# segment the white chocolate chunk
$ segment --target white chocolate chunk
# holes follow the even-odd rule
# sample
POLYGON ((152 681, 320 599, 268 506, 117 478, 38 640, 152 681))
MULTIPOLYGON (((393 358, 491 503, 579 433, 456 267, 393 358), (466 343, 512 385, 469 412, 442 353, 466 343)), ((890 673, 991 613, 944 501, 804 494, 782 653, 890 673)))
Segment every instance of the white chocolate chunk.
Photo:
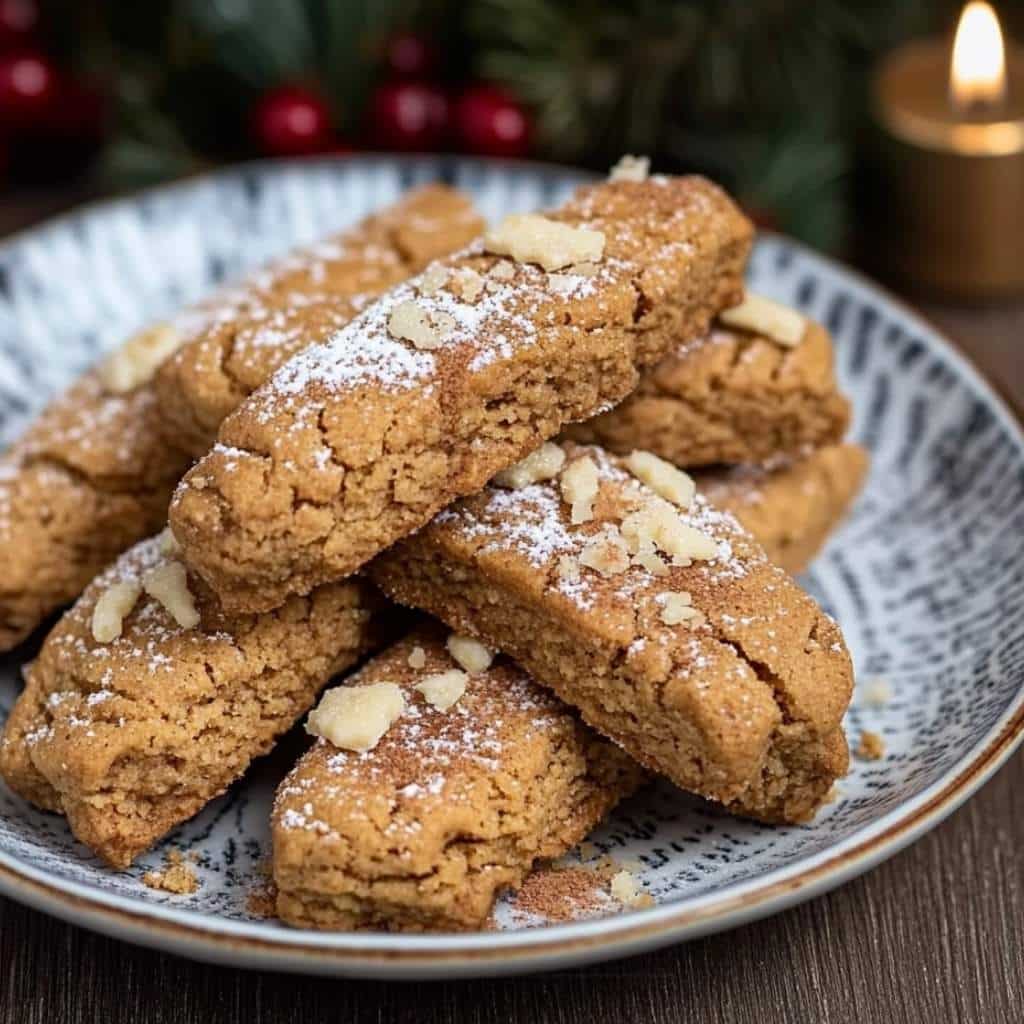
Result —
POLYGON ((327 691, 307 719, 306 732, 325 739, 341 749, 363 752, 373 749, 405 709, 405 697, 400 686, 392 682, 380 682, 364 686, 339 686, 327 691))
POLYGON ((563 499, 571 506, 571 522, 577 525, 593 518, 593 504, 598 494, 599 478, 597 466, 589 456, 583 456, 574 460, 561 473, 560 488, 563 499))
POLYGON ((579 262, 600 260, 604 250, 605 238, 604 233, 584 228, 577 228, 534 214, 514 214, 505 217, 498 225, 489 229, 484 236, 485 247, 490 253, 509 256, 516 261, 537 263, 547 271, 558 270, 579 262))
POLYGON ((465 692, 469 677, 466 673, 455 668, 447 671, 426 677, 415 687, 432 706, 441 711, 447 711, 460 699, 465 692))
POLYGON ((562 448, 551 442, 545 442, 542 446, 511 467, 496 474, 492 481, 498 486, 509 489, 517 490, 534 483, 552 479, 560 472, 565 462, 566 457, 562 448))
POLYGON ((446 646, 453 659, 468 672, 473 673, 481 672, 489 668, 495 655, 478 641, 473 638, 452 633, 447 639, 446 646))
POLYGON ((423 668, 426 663, 426 655, 424 649, 420 646, 415 646, 410 653, 407 660, 408 665, 412 668, 417 669, 423 668))
POLYGON ((160 365, 181 346, 185 339, 171 324, 157 324, 133 336, 99 365, 97 372, 106 391, 116 394, 127 393, 150 380, 160 365))
POLYGON ((143 578, 142 583, 143 589, 166 609, 178 625, 184 629, 192 629, 200 623, 200 616, 188 586, 186 570, 184 564, 178 561, 167 561, 148 571, 143 578))
POLYGON ((763 297, 747 292, 742 303, 719 314, 719 322, 764 336, 786 347, 795 347, 800 344, 805 334, 807 323, 802 314, 788 307, 763 297))
POLYGON ((631 453, 625 460, 625 464, 631 473, 662 497, 683 508, 689 507, 692 503, 696 490, 695 483, 690 476, 670 463, 650 452, 637 450, 631 453))
POLYGON ((650 166, 650 159, 645 156, 637 156, 626 154, 612 167, 609 173, 609 181, 624 181, 641 182, 646 180, 649 174, 650 166))
POLYGON ((109 643, 121 635, 124 619, 130 613, 142 592, 142 585, 136 580, 123 580, 113 584, 100 595, 94 608, 91 626, 93 638, 100 643, 109 643))

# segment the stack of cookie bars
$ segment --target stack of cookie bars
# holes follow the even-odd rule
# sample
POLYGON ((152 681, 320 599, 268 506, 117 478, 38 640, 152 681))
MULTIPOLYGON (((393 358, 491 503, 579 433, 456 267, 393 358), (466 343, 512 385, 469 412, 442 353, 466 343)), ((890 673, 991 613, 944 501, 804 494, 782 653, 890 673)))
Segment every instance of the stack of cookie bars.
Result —
POLYGON ((229 786, 303 717, 315 741, 280 785, 271 824, 278 914, 285 922, 314 928, 470 929, 484 926, 497 894, 579 843, 619 801, 656 774, 737 814, 777 823, 810 821, 848 765, 841 720, 853 689, 850 661, 839 628, 793 580, 844 514, 867 468, 863 451, 842 441, 850 412, 833 379, 831 341, 819 325, 742 289, 753 230, 724 192, 701 178, 649 176, 644 161, 625 157, 606 182, 584 188, 555 212, 510 217, 486 230, 466 197, 441 185, 423 188, 345 234, 297 252, 127 343, 49 407, 0 463, 0 646, 11 649, 65 603, 76 600, 45 638, 0 743, 0 773, 28 801, 65 815, 74 834, 113 867, 124 867, 229 786))

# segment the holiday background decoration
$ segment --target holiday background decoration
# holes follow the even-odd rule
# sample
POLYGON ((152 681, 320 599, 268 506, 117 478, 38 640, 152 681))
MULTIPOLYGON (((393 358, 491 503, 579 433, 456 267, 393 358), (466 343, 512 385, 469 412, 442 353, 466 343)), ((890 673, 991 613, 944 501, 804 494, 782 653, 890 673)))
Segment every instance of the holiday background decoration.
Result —
POLYGON ((911 34, 947 28, 958 4, 944 0, 816 0, 588 0, 580 5, 550 0, 153 0, 142 3, 82 3, 78 0, 0 0, 0 183, 40 183, 87 173, 97 190, 126 189, 170 179, 231 160, 341 153, 367 149, 419 152, 457 151, 494 157, 546 159, 604 169, 624 152, 649 153, 658 169, 711 173, 735 192, 758 221, 833 251, 849 237, 855 147, 863 118, 866 74, 881 53, 911 34))

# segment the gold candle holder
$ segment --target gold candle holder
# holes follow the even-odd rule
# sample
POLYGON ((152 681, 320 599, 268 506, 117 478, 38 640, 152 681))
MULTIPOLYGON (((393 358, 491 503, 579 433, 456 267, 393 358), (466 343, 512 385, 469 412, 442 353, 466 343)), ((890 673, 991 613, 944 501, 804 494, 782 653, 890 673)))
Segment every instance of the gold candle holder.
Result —
POLYGON ((964 9, 952 48, 941 39, 912 43, 886 57, 874 79, 876 182, 870 244, 881 269, 914 285, 953 297, 977 300, 993 299, 1024 292, 1024 53, 1004 46, 998 20, 988 3, 970 2, 964 9))

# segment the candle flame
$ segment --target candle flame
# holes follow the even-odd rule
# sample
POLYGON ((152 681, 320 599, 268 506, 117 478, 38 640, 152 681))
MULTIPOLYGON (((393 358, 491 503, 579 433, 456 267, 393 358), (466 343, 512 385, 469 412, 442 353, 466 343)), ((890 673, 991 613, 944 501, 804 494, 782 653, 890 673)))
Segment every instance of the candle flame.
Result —
POLYGON ((950 72, 950 92, 954 104, 961 108, 1001 103, 1007 95, 1004 43, 998 18, 991 5, 983 0, 971 0, 963 9, 955 35, 950 72))

